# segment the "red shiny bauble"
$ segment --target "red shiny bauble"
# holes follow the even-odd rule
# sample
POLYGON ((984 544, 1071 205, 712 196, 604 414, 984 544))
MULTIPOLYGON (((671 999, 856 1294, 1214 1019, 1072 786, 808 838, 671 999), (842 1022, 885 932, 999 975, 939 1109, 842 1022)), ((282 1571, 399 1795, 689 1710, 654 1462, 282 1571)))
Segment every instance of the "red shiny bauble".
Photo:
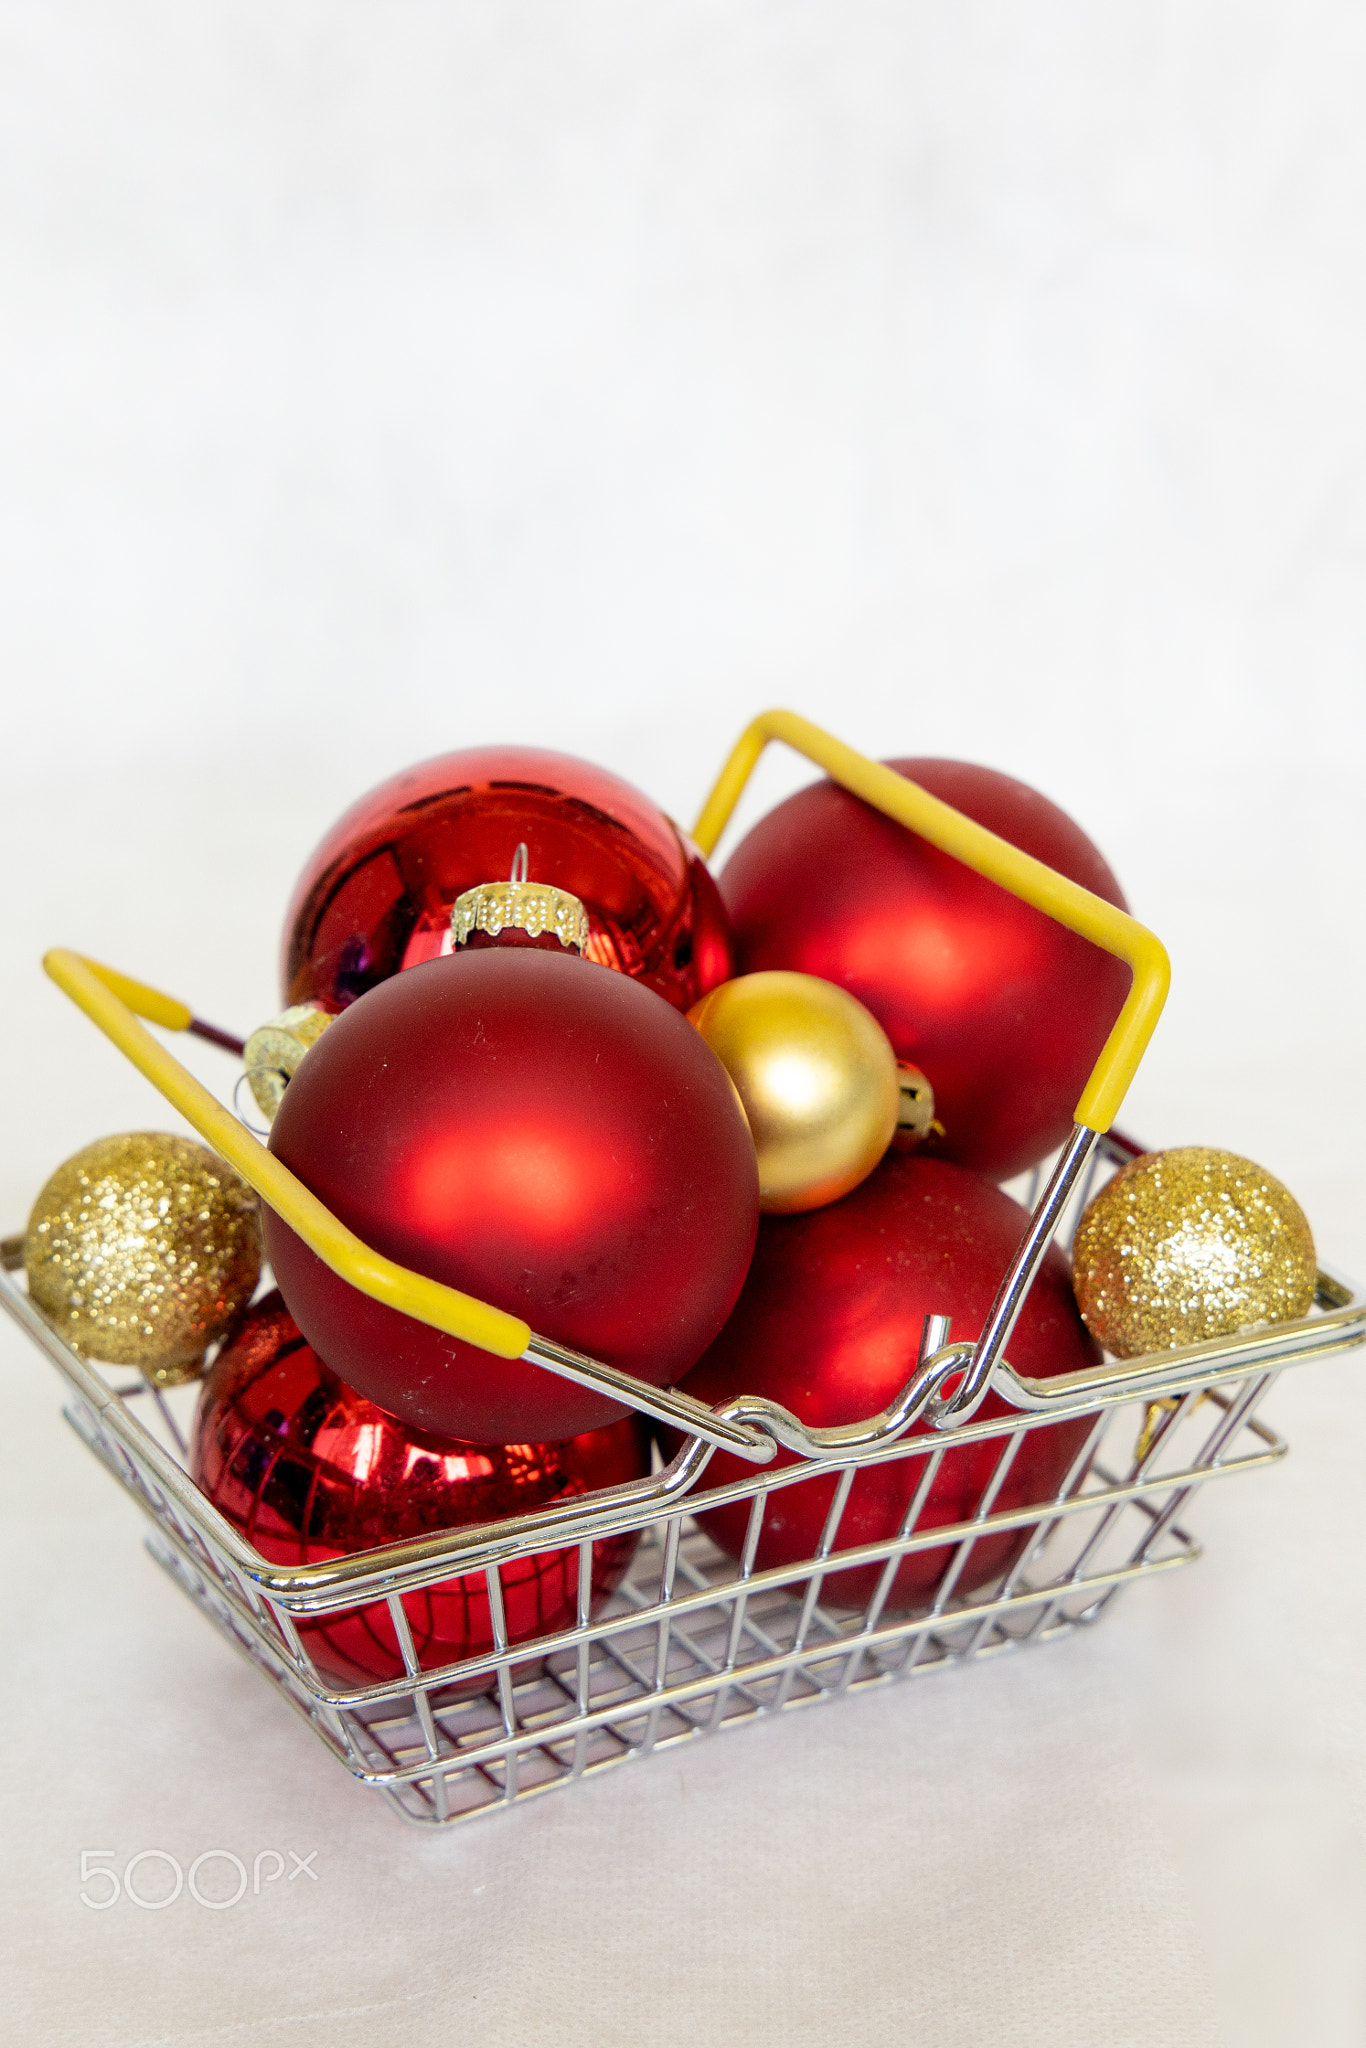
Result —
POLYGON ((589 918, 588 956, 645 983, 681 1011, 733 972, 728 925, 714 882, 699 853, 649 800, 613 774, 567 755, 523 747, 485 747, 447 754, 409 769, 371 791, 347 812, 318 847, 298 882, 286 921, 282 962, 283 997, 288 1005, 314 999, 334 1011, 399 970, 451 951, 450 918, 455 898, 476 885, 508 879, 519 844, 526 843, 528 879, 570 892, 583 902, 589 918))
MULTIPOLYGON (((860 1187, 831 1206, 799 1215, 763 1217, 750 1276, 722 1333, 685 1382, 686 1390, 712 1406, 744 1391, 780 1402, 809 1426, 845 1425, 869 1419, 884 1408, 914 1372, 925 1315, 948 1315, 954 1339, 976 1339, 1028 1221, 1025 1211, 988 1180, 961 1167, 917 1154, 891 1153, 860 1187)), ((1074 1305, 1067 1260, 1055 1246, 1046 1256, 1006 1350, 1019 1373, 1041 1378, 1091 1367, 1101 1358, 1074 1305)), ((835 1541, 839 1550, 894 1537, 925 1469, 919 1458, 867 1466, 856 1474, 835 1541)), ((772 1491, 767 1503, 755 1560, 760 1569, 793 1564, 815 1556, 837 1481, 831 1475, 772 1491)), ((1046 1501, 1056 1494, 1091 1425, 1084 1419, 1032 1429, 1021 1442, 994 1505, 999 1512, 1046 1501)), ((1006 1440, 986 1440, 946 1450, 917 1525, 926 1530, 972 1517, 1006 1440)), ((954 1551, 949 1545, 909 1555, 896 1574, 888 1604, 894 1611, 927 1605, 954 1551)), ((965 1594, 1006 1572, 1033 1531, 1026 1528, 977 1540, 954 1590, 965 1594)), ((885 1567, 882 1562, 830 1574, 821 1595, 835 1604, 862 1605, 871 1595, 885 1567)), ((704 1512, 699 1519, 721 1548, 737 1558, 743 1550, 750 1503, 743 1501, 704 1512)), ((701 1482, 707 1487, 745 1478, 753 1469, 718 1451, 701 1482)), ((978 1412, 982 1420, 1011 1412, 992 1394, 978 1412)), ((780 1451, 777 1464, 796 1462, 780 1451)))
MULTIPOLYGON (((217 1359, 201 1391, 191 1454, 191 1474, 209 1500, 274 1564, 306 1565, 405 1540, 531 1512, 560 1500, 628 1482, 649 1473, 648 1434, 635 1417, 563 1443, 476 1444, 409 1429, 339 1380, 308 1345, 276 1292, 257 1303, 217 1359)), ((422 1668, 433 1669, 490 1651, 494 1645, 487 1581, 483 1569, 401 1596, 422 1668)), ((405 1669, 389 1609, 382 1599, 338 1615, 295 1621, 300 1634, 326 1681, 344 1685, 396 1679, 405 1669)), ((544 1550, 501 1567, 508 1640, 514 1645, 570 1627, 577 1619, 578 1550, 574 1546, 544 1550)), ((598 1607, 623 1576, 638 1538, 633 1533, 594 1544, 593 1603, 598 1607)))
MULTIPOLYGON (((365 1243, 407 1266, 526 1319, 534 1331, 662 1385, 676 1380, 699 1356, 729 1314, 747 1269, 758 1221, 758 1176, 753 1142, 735 1091, 719 1061, 685 1018, 641 985, 572 954, 501 948, 435 960, 383 983, 343 1011, 312 1047, 289 1083, 270 1133, 270 1148, 365 1243)), ((410 1424, 482 1441, 564 1439, 622 1415, 623 1407, 532 1364, 501 1360, 368 1298, 340 1279, 271 1212, 264 1212, 265 1248, 287 1303, 311 1342, 350 1383, 410 1424)))
MULTIPOLYGON (((738 973, 785 967, 833 980, 853 993, 882 1024, 900 1059, 920 1067, 930 1081, 943 1134, 928 1149, 1001 1180, 1023 1170, 1065 1141, 1079 1097, 1129 988, 1129 968, 833 783, 826 780, 799 792, 764 817, 738 846, 719 879, 733 926, 738 973)), ((1018 847, 1122 909, 1125 898, 1097 849, 1058 807, 1025 785, 993 770, 945 760, 897 759, 889 766, 1018 847)))

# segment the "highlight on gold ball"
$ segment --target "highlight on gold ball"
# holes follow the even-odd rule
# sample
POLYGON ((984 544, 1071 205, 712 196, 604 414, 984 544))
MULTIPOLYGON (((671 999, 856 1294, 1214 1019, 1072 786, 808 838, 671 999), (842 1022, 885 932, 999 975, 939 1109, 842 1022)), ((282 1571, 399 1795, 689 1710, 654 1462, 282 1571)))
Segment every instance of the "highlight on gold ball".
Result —
POLYGON ((1121 1170, 1093 1200, 1080 1220, 1073 1251, 1073 1282, 1080 1310, 1093 1335, 1116 1357, 1126 1359, 1306 1316, 1314 1301, 1317 1273, 1315 1249, 1309 1224, 1295 1199, 1279 1181, 1247 1158, 1208 1147, 1187 1147, 1143 1155, 1121 1170))
POLYGON ((199 1376, 208 1346, 224 1335, 251 1300, 260 1272, 260 1230, 257 1197, 235 1171, 205 1147, 189 1139, 165 1133, 128 1133, 100 1139, 68 1159, 49 1179, 35 1202, 23 1244, 30 1297, 69 1342, 94 1359, 138 1367, 153 1385, 166 1386, 199 1376))
POLYGON ((274 1121, 286 1088, 306 1053, 332 1021, 332 1014, 320 1004, 311 1001, 291 1006, 252 1033, 246 1042, 243 1057, 246 1076, 256 1103, 269 1124, 274 1121))
POLYGON ((687 1014, 731 1076, 750 1124, 758 1156, 761 1208, 773 1214, 805 1211, 832 1202, 859 1184, 881 1160, 897 1128, 902 1100, 896 1058, 885 1032, 862 1004, 836 985, 807 974, 775 970, 738 977, 706 994, 687 1014))

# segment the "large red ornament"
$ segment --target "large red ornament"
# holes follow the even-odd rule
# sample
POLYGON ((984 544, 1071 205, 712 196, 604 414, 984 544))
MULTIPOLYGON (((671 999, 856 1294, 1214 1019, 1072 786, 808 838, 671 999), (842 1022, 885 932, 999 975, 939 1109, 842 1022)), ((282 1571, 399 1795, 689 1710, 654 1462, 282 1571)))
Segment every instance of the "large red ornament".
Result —
MULTIPOLYGON (((628 1482, 649 1472, 648 1434, 634 1417, 562 1444, 487 1445, 461 1442, 405 1427, 337 1378, 307 1344, 276 1292, 257 1304, 218 1357, 202 1389, 192 1448, 192 1477, 215 1506, 271 1562, 287 1565, 312 1564, 379 1546, 534 1511, 556 1501, 628 1482)), ((494 1643, 487 1580, 482 1570, 403 1595, 402 1602, 421 1666, 433 1669, 490 1651, 494 1643)), ((326 1680, 344 1685, 396 1679, 406 1668, 388 1607, 380 1600, 337 1616, 298 1620, 295 1626, 326 1680)), ((573 1545, 521 1557, 500 1570, 509 1642, 516 1644, 575 1625, 579 1553, 573 1545)), ((622 1579, 638 1539, 630 1534, 595 1544, 591 1587, 595 1610, 622 1579)))
MULTIPOLYGON (((721 1327, 744 1280, 758 1222, 758 1181, 754 1145, 730 1079, 687 1019, 635 982, 571 954, 499 948, 433 961, 379 985, 342 1013, 310 1050, 290 1082, 271 1130, 270 1147, 363 1241, 401 1263, 525 1318, 534 1331, 663 1385, 683 1375, 721 1327)), ((565 1439, 622 1415, 622 1407, 531 1364, 500 1360, 368 1298, 337 1277, 269 1210, 263 1220, 267 1254, 287 1302, 309 1339, 350 1383, 410 1424, 482 1441, 565 1439)))
MULTIPOLYGON (((786 967, 832 980, 852 992, 884 1026, 900 1060, 919 1066, 929 1079, 944 1137, 930 1141, 934 1152, 1002 1180, 1020 1172, 1062 1143, 1072 1127, 1074 1108, 1128 990, 1129 968, 828 780, 793 795, 760 820, 730 857, 719 882, 731 918, 739 973, 786 967)), ((1098 850, 1058 807, 1022 783, 989 769, 945 760, 896 759, 889 766, 1015 845, 1122 909, 1125 898, 1098 850)))
POLYGON ((488 747, 448 754, 413 767, 372 790, 346 813, 318 847, 298 882, 286 921, 281 972, 286 1004, 315 1000, 335 1011, 397 971, 451 951, 450 914, 456 898, 475 885, 508 878, 519 844, 526 844, 529 879, 567 891, 582 900, 589 917, 588 956, 645 983, 681 1011, 732 973, 728 924, 714 882, 699 853, 649 800, 613 774, 566 755, 523 747, 488 747))
MULTIPOLYGON (((915 1369, 924 1316, 934 1313, 951 1316, 953 1339, 976 1339, 1028 1220, 1025 1211, 989 1181, 954 1164, 893 1152, 858 1188, 835 1204, 797 1216, 764 1216, 749 1277, 724 1331, 685 1382, 686 1390, 712 1406, 744 1391, 780 1402, 809 1426, 846 1425, 873 1417, 896 1395, 915 1369)), ((1047 1253, 1006 1351, 1015 1370, 1036 1378, 1085 1369, 1101 1358, 1077 1311, 1064 1255, 1055 1246, 1047 1253)), ((923 1459, 871 1465, 856 1474, 835 1542, 841 1549, 894 1537, 925 1469, 923 1459)), ((836 1485, 833 1476, 774 1490, 767 1502, 756 1556, 759 1569, 794 1564, 815 1555, 836 1485)), ((1049 1500, 1061 1485, 1091 1426, 1086 1418, 1030 1430, 1015 1455, 994 1506, 1001 1511, 1049 1500)), ((916 1526, 926 1530, 971 1518, 1003 1449, 1004 1438, 947 1449, 916 1526)), ((908 1556, 896 1575, 888 1602, 892 1612, 927 1605, 954 1552, 948 1545, 908 1556)), ((1006 1572, 1033 1531, 1026 1528, 978 1540, 954 1589, 965 1594, 1006 1572)), ((750 1505, 743 1501, 704 1512, 700 1522, 730 1556, 742 1553, 750 1505)), ((837 1605, 863 1605, 885 1568, 879 1563, 831 1574, 821 1594, 837 1605)), ((704 1488, 743 1478, 749 1467, 718 1451, 704 1474, 704 1488)), ((982 1419, 1009 1412, 994 1394, 978 1410, 982 1419)))

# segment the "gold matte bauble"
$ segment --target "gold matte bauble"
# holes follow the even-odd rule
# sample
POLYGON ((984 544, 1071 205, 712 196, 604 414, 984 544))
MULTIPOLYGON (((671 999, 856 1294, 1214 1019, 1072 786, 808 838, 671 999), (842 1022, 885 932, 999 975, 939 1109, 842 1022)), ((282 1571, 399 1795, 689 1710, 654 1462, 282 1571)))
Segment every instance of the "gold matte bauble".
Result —
POLYGON ((1117 1358, 1130 1358, 1307 1315, 1316 1289, 1316 1254, 1310 1228, 1299 1205, 1281 1183, 1246 1158, 1210 1148, 1188 1147, 1141 1156, 1118 1173, 1089 1205, 1079 1225, 1073 1250, 1074 1286, 1081 1313, 1094 1336, 1117 1358))
POLYGON ((859 1184, 881 1160, 897 1126, 901 1095, 895 1056, 887 1036, 863 1004, 830 982, 795 972, 765 971, 731 980, 712 991, 687 1013, 732 1078, 749 1121, 758 1156, 761 1209, 778 1213, 808 1210, 832 1202, 859 1184))
POLYGON ((153 1383, 164 1386, 198 1375, 207 1348, 247 1306, 260 1273, 260 1230, 256 1196, 235 1171, 202 1145, 174 1134, 132 1133, 101 1139, 67 1160, 51 1177, 35 1202, 25 1240, 24 1258, 31 1297, 70 1342, 87 1355, 113 1363, 138 1366, 153 1383))

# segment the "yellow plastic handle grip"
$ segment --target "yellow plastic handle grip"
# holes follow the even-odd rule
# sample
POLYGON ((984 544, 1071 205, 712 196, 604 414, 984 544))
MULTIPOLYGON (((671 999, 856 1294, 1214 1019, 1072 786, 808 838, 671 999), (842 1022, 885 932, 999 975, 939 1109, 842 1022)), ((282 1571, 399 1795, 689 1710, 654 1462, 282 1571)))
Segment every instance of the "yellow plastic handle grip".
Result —
POLYGON ((739 739, 700 813, 692 835, 704 855, 711 854, 767 743, 778 739, 805 756, 843 787, 1080 935, 1125 961, 1134 974, 1131 989, 1077 1106, 1075 1122, 1102 1133, 1112 1124, 1162 1011, 1170 983, 1169 959, 1159 939, 1130 916, 1018 849, 884 765, 866 758, 796 713, 773 709, 757 717, 739 739))
POLYGON ((532 1338, 526 1322, 434 1280, 408 1270, 371 1249, 344 1225, 161 1045, 138 1023, 134 1010, 177 1029, 173 1014, 185 1009, 174 1000, 65 949, 54 949, 44 956, 44 970, 206 1140, 331 1269, 362 1292, 429 1325, 504 1358, 520 1358, 532 1338))
POLYGON ((115 969, 84 956, 72 956, 83 958, 84 965, 133 1012, 168 1029, 179 1031, 188 1030, 193 1020, 193 1013, 188 1005, 115 969))

